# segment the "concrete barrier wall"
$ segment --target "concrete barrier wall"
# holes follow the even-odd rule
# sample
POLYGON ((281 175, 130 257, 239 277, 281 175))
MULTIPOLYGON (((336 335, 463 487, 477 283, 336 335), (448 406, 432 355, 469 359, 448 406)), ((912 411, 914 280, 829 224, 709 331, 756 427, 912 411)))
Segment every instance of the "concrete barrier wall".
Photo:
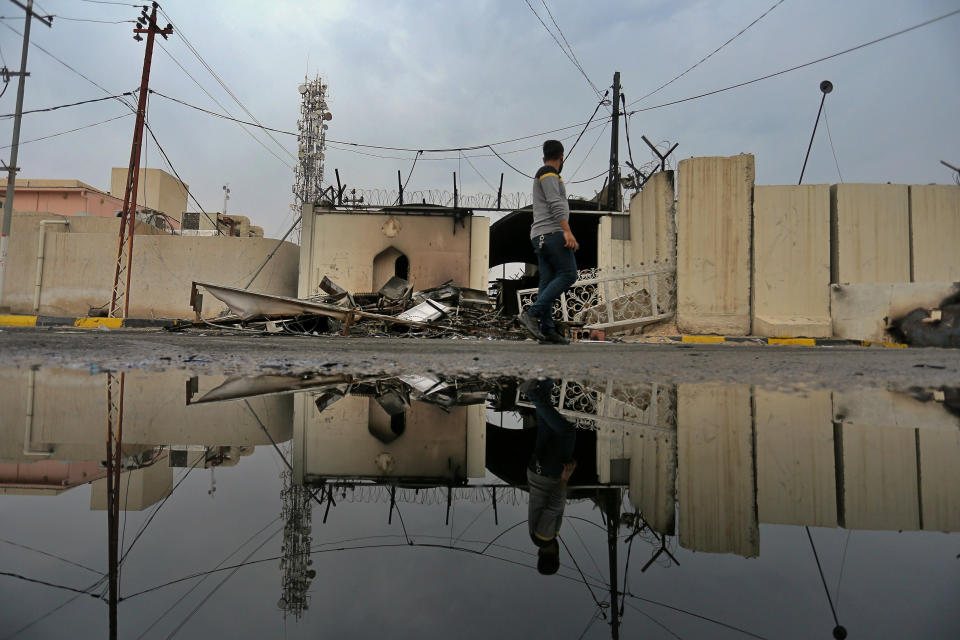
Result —
POLYGON ((828 185, 798 186, 755 186, 754 193, 752 311, 753 309, 753 335, 776 337, 829 337, 831 332, 829 284, 830 280, 830 189, 828 185))
POLYGON ((750 252, 754 159, 752 155, 745 154, 728 158, 714 157, 692 158, 679 162, 677 218, 677 324, 680 332, 697 334, 746 335, 751 331, 751 265, 750 252))
POLYGON ((613 216, 607 215, 601 217, 599 221, 597 243, 598 251, 597 266, 601 269, 622 269, 632 264, 632 240, 626 236, 618 237, 614 229, 615 225, 622 229, 624 224, 629 225, 629 221, 626 216, 618 216, 616 223, 613 216))
POLYGON ((960 282, 960 185, 913 185, 909 187, 912 253, 912 282, 960 282))
MULTIPOLYGON (((317 295, 322 278, 326 276, 351 293, 377 291, 385 282, 375 281, 374 262, 379 254, 392 249, 405 255, 409 261, 409 279, 416 289, 425 289, 452 280, 455 285, 468 286, 479 278, 471 278, 471 254, 473 224, 468 217, 464 226, 457 225, 454 233, 454 218, 444 216, 404 215, 369 213, 316 213, 309 205, 304 208, 304 215, 298 292, 301 297, 317 295)), ((476 247, 483 248, 482 238, 476 247)), ((483 233, 481 225, 476 231, 483 233)))
POLYGON ((907 185, 877 184, 842 184, 831 186, 831 282, 839 283, 910 282, 910 235, 908 189, 907 185))
MULTIPOLYGON (((277 244, 277 240, 260 238, 186 237, 163 235, 136 235, 134 239, 129 316, 141 318, 193 318, 193 311, 189 306, 191 281, 204 281, 229 286, 243 287, 277 244)), ((87 315, 91 307, 99 307, 108 303, 112 290, 118 241, 116 233, 75 233, 51 228, 47 233, 39 314, 65 316, 87 315)), ((4 300, 14 313, 32 313, 37 262, 38 233, 20 233, 11 241, 4 300)), ((251 286, 251 290, 286 296, 296 296, 298 247, 291 243, 284 243, 251 286)), ((225 307, 209 295, 204 301, 204 315, 215 315, 225 307)), ((104 220, 79 218, 76 223, 109 222, 104 220)))
POLYGON ((838 523, 831 395, 829 391, 809 391, 803 395, 756 389, 754 393, 756 429, 757 484, 758 517, 760 522, 780 524, 803 524, 811 526, 836 527, 838 523))
POLYGON ((713 384, 683 384, 678 386, 678 415, 677 419, 678 461, 677 499, 679 508, 679 540, 682 547, 694 550, 754 557, 759 554, 759 535, 756 501, 756 477, 754 471, 754 432, 751 411, 751 388, 747 386, 725 386, 713 384))
POLYGON ((841 338, 882 342, 894 340, 886 329, 889 322, 904 315, 917 308, 937 308, 943 299, 960 291, 960 285, 948 282, 938 283, 904 283, 869 283, 835 284, 830 287, 833 336, 841 338))
POLYGON ((631 265, 637 266, 661 263, 675 264, 677 247, 676 238, 674 170, 656 173, 630 201, 631 265))

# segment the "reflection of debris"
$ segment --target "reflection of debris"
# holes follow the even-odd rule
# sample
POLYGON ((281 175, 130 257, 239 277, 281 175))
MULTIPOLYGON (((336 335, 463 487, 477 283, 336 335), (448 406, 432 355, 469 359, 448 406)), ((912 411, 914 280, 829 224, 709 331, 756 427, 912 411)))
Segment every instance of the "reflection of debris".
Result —
MULTIPOLYGON (((487 292, 458 286, 448 282, 440 286, 417 292, 408 280, 394 276, 377 292, 351 294, 324 276, 320 288, 325 294, 306 299, 277 296, 195 281, 191 293, 191 304, 197 314, 194 326, 206 325, 227 329, 270 333, 283 332, 304 335, 318 335, 338 332, 342 335, 382 335, 388 332, 431 337, 468 336, 525 339, 524 333, 517 328, 513 316, 504 314, 487 292), (202 290, 227 304, 229 312, 216 318, 202 318, 203 298, 202 290)), ((190 326, 178 324, 176 330, 190 326)))
POLYGON ((930 310, 918 308, 891 323, 891 333, 908 344, 914 346, 945 347, 960 347, 960 294, 956 294, 944 299, 939 308, 930 310))

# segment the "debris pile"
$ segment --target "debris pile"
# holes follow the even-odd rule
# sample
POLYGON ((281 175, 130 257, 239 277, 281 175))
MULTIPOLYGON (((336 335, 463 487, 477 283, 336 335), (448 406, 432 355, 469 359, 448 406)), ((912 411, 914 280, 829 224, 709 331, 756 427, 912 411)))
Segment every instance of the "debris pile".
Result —
MULTIPOLYGON (((412 283, 395 275, 376 292, 350 293, 326 277, 320 283, 321 294, 307 299, 271 295, 208 283, 194 282, 191 291, 191 305, 197 315, 193 325, 261 333, 287 333, 303 335, 337 334, 366 336, 407 335, 432 338, 473 336, 478 338, 521 339, 527 337, 511 315, 505 315, 487 292, 455 285, 451 282, 416 292, 412 283), (204 291, 227 305, 227 311, 213 319, 202 317, 204 291)), ((177 330, 190 325, 179 324, 177 330)))

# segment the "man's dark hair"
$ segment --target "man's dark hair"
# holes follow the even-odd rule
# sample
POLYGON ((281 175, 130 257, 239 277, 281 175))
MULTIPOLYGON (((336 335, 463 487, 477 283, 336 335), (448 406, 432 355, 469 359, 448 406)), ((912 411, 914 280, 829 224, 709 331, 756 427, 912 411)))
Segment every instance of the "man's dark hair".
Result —
POLYGON ((552 575, 557 573, 560 564, 559 559, 559 546, 555 540, 549 545, 538 549, 538 561, 537 566, 538 572, 542 575, 552 575))
POLYGON ((543 145, 543 157, 545 161, 556 160, 562 156, 564 152, 564 148, 561 142, 557 140, 546 140, 543 145))

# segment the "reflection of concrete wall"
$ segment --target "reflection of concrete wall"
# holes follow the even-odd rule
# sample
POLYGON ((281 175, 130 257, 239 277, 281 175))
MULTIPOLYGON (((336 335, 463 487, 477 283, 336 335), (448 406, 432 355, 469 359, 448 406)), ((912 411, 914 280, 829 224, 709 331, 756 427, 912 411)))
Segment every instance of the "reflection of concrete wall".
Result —
POLYGON ((893 339, 886 330, 888 322, 900 317, 917 308, 936 308, 948 296, 960 291, 960 285, 953 283, 904 283, 869 283, 833 284, 830 289, 833 333, 834 337, 861 340, 888 341, 893 339))
POLYGON ((912 280, 918 282, 960 282, 960 185, 910 185, 910 212, 913 267, 912 280))
POLYGON ((657 532, 668 535, 674 534, 676 505, 675 498, 675 489, 677 468, 676 437, 668 434, 651 432, 640 429, 630 432, 631 444, 629 474, 630 485, 629 494, 632 507, 643 514, 646 521, 657 532))
MULTIPOLYGON (((173 469, 166 465, 164 459, 155 464, 141 469, 125 471, 120 475, 119 490, 119 501, 121 510, 132 511, 140 511, 154 504, 171 493, 173 484, 173 469)), ((107 510, 107 478, 102 478, 91 483, 90 510, 107 510)))
POLYGON ((899 427, 912 430, 919 428, 925 431, 940 430, 951 432, 960 432, 960 417, 946 411, 941 403, 933 400, 923 402, 906 392, 897 392, 874 388, 864 388, 833 392, 833 418, 834 422, 893 427, 899 427))
POLYGON ((676 263, 676 236, 674 196, 674 172, 670 170, 655 174, 645 185, 643 189, 634 195, 630 202, 631 257, 630 264, 635 266, 648 265, 655 263, 676 263))
POLYGON ((803 394, 781 393, 756 389, 754 395, 756 430, 757 499, 759 521, 764 523, 791 524, 832 527, 837 526, 836 486, 831 396, 829 391, 810 391, 803 394))
POLYGON ((910 235, 907 185, 885 184, 842 184, 831 186, 831 226, 832 244, 831 281, 837 283, 880 282, 910 282, 910 235))
POLYGON ((345 289, 354 293, 376 290, 385 283, 374 281, 374 257, 391 247, 409 258, 409 278, 418 290, 440 285, 449 280, 462 287, 483 281, 481 288, 486 289, 486 266, 479 270, 475 263, 479 263, 489 240, 483 224, 467 218, 464 226, 455 225, 452 217, 437 216, 367 213, 325 213, 308 205, 304 209, 300 266, 299 297, 308 297, 319 292, 319 283, 325 275, 345 289), (471 254, 475 250, 480 252, 475 261, 471 254), (473 239, 474 231, 482 237, 473 239))
MULTIPOLYGON (((129 316, 137 317, 193 318, 193 312, 189 305, 191 284, 194 280, 243 287, 276 244, 274 240, 259 238, 187 237, 163 235, 136 235, 134 239, 129 316)), ((91 307, 98 307, 108 302, 113 283, 117 245, 117 222, 71 217, 71 229, 47 232, 40 315, 86 315, 91 307), (74 233, 74 220, 81 224, 113 223, 112 233, 74 233)), ((38 246, 37 233, 22 233, 9 249, 9 259, 4 300, 15 313, 32 313, 38 246)), ((296 293, 297 265, 297 246, 286 242, 253 283, 251 290, 290 296, 296 293)), ((207 296, 204 302, 204 314, 214 315, 225 308, 221 303, 207 296)))
POLYGON ((754 174, 754 156, 745 154, 728 158, 710 157, 686 159, 679 163, 677 218, 678 245, 677 250, 677 325, 681 332, 729 335, 747 335, 750 331, 750 281, 751 208, 754 174))
MULTIPOLYGON (((25 422, 28 403, 27 382, 29 371, 5 369, 0 372, 0 459, 9 461, 62 460, 101 460, 105 458, 106 398, 106 381, 103 375, 91 375, 84 371, 41 369, 36 372, 33 427, 30 449, 54 449, 51 457, 23 455, 25 422)), ((242 401, 235 401, 187 406, 185 395, 187 375, 179 370, 155 373, 132 372, 125 375, 123 439, 125 453, 136 453, 138 447, 175 444, 232 445, 269 445, 269 439, 242 401)), ((292 420, 292 401, 289 395, 249 399, 250 404, 278 442, 290 439, 292 420)), ((200 383, 202 393, 223 381, 223 376, 204 376, 200 383)))
POLYGON ((849 529, 903 530, 916 530, 921 528, 919 506, 916 430, 868 425, 843 424, 840 430, 842 434, 843 498, 844 526, 849 529))
POLYGON ((923 529, 937 531, 960 531, 960 430, 946 431, 935 431, 918 429, 918 457, 920 469, 922 520, 923 529))
POLYGON ((679 537, 681 546, 695 550, 720 553, 734 553, 748 558, 759 555, 759 535, 756 504, 756 480, 754 472, 753 427, 751 412, 751 388, 747 386, 725 386, 713 384, 680 384, 678 388, 678 469, 679 537))
POLYGON ((753 334, 763 336, 791 336, 824 337, 831 335, 829 296, 830 270, 830 194, 828 185, 809 186, 756 186, 754 192, 753 334))
POLYGON ((407 411, 405 429, 402 435, 387 444, 370 434, 371 411, 380 411, 371 398, 349 395, 339 400, 320 413, 314 404, 315 395, 303 393, 296 398, 293 450, 294 478, 308 481, 321 477, 405 477, 440 478, 459 481, 467 478, 468 407, 453 407, 448 413, 433 405, 414 401, 407 411))

